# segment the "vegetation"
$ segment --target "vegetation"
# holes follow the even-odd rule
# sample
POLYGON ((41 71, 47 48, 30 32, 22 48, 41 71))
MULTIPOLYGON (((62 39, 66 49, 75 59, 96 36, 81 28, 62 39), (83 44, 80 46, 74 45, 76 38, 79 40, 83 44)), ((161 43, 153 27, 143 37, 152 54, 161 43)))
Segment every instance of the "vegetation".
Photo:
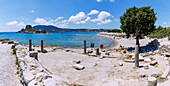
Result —
MULTIPOLYGON (((154 13, 154 10, 149 7, 144 7, 138 8, 134 6, 134 7, 127 9, 125 13, 124 12, 123 16, 120 17, 120 21, 122 25, 120 27, 124 33, 125 32, 127 35, 127 37, 129 37, 131 33, 132 34, 136 36, 136 46, 137 44, 139 48, 139 37, 143 36, 147 36, 149 34, 153 31, 154 31, 155 27, 154 25, 157 18, 156 17, 156 13, 154 13)), ((139 67, 139 61, 136 61, 135 64, 135 66, 139 67)), ((139 54, 138 52, 136 59, 137 57, 138 59, 139 54)))
POLYGON ((16 49, 15 46, 16 45, 12 45, 11 49, 13 50, 13 54, 16 54, 17 47, 16 49))
POLYGON ((162 28, 164 27, 158 26, 160 27, 156 28, 156 30, 154 30, 150 35, 149 33, 148 37, 153 38, 161 38, 168 37, 170 41, 170 29, 162 28))
POLYGON ((119 29, 111 29, 113 30, 108 30, 109 33, 112 33, 110 32, 115 33, 121 33, 123 31, 119 29))

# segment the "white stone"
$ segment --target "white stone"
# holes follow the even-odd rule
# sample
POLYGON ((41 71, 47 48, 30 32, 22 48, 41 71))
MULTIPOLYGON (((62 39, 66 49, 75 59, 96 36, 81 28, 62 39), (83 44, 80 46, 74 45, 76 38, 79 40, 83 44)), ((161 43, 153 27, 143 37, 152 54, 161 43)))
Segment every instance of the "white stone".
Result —
POLYGON ((154 77, 148 77, 148 86, 157 86, 157 79, 154 77))
POLYGON ((26 70, 22 72, 24 73, 23 74, 25 83, 27 83, 27 84, 35 78, 35 76, 30 72, 32 71, 26 70))
POLYGON ((143 56, 139 55, 139 61, 144 61, 144 60, 143 56))
POLYGON ((123 66, 123 63, 121 62, 120 61, 119 66, 123 66))
POLYGON ((50 78, 45 80, 44 81, 44 85, 47 86, 58 86, 57 82, 52 78, 50 78))
POLYGON ((146 62, 151 62, 152 61, 149 57, 145 57, 144 60, 146 62))
POLYGON ((82 70, 86 67, 79 64, 75 64, 77 65, 73 65, 74 68, 78 70, 82 70))

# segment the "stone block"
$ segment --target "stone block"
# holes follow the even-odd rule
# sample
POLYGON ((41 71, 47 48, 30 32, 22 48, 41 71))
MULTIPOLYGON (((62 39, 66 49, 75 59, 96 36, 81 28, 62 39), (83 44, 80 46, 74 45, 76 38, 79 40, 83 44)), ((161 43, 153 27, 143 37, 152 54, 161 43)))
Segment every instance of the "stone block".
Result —
POLYGON ((73 64, 73 68, 74 68, 78 70, 82 70, 86 67, 85 66, 78 64, 74 65, 73 64))

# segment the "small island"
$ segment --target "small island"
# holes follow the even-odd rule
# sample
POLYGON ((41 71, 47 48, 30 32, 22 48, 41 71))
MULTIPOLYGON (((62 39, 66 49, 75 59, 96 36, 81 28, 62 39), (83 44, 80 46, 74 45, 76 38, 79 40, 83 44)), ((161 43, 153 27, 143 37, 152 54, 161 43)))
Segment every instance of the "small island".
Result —
POLYGON ((25 29, 23 29, 17 32, 18 33, 39 33, 48 34, 48 32, 44 31, 40 31, 33 28, 32 27, 31 25, 26 25, 25 29))

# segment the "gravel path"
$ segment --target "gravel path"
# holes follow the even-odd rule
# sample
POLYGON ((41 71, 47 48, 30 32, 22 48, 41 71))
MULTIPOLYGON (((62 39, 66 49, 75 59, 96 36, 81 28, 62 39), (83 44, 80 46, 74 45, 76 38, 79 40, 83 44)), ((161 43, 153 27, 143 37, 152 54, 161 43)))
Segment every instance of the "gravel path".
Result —
POLYGON ((15 59, 15 56, 11 54, 12 50, 11 49, 11 45, 5 44, 1 44, 0 42, 0 86, 21 86, 20 82, 19 81, 18 75, 16 75, 15 59))

